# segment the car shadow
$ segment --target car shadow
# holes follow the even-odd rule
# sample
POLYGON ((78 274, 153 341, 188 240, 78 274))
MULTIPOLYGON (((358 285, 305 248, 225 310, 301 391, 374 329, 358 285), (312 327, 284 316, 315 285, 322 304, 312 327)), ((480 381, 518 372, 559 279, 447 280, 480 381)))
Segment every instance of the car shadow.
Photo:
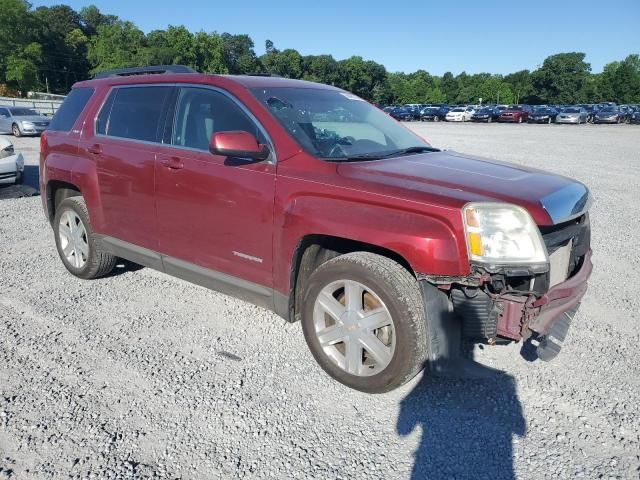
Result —
POLYGON ((422 479, 514 479, 513 448, 514 437, 524 436, 526 432, 526 421, 517 395, 515 381, 511 376, 474 363, 475 371, 469 377, 455 378, 436 377, 426 374, 411 392, 402 400, 396 427, 397 433, 402 436, 409 435, 419 427, 421 431, 421 441, 414 454, 415 460, 411 476, 413 480, 422 479))

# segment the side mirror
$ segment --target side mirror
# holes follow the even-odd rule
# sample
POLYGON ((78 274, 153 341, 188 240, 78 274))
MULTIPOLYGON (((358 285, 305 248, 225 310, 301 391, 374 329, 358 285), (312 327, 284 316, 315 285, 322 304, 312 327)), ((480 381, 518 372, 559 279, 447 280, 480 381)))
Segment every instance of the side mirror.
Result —
POLYGON ((268 146, 259 144, 255 136, 248 132, 244 131, 227 131, 214 133, 211 137, 209 144, 209 148, 212 154, 238 158, 246 158, 258 161, 264 160, 268 158, 270 153, 268 146))

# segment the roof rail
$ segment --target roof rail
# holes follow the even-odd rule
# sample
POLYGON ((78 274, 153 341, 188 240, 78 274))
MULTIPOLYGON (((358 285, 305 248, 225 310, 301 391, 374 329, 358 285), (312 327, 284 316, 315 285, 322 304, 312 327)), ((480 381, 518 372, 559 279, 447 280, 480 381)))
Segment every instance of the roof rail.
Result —
POLYGON ((180 65, 156 65, 154 66, 138 67, 118 69, 100 72, 94 76, 95 79, 112 77, 125 76, 152 74, 190 73, 198 73, 188 66, 180 65))
POLYGON ((265 77, 271 77, 282 78, 281 76, 276 74, 268 73, 254 72, 256 73, 248 73, 244 75, 248 76, 265 77))

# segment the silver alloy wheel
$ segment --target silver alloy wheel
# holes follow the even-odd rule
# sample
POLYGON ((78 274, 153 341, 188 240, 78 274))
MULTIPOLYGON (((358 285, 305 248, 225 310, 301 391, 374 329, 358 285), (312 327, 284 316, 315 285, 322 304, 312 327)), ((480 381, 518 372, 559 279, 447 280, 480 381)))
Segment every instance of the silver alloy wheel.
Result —
POLYGON ((394 323, 389 310, 375 292, 361 283, 350 280, 341 280, 332 283, 323 288, 315 301, 313 319, 316 336, 325 354, 339 367, 350 374, 363 377, 378 374, 388 366, 394 356, 396 340, 394 323))
POLYGON ((60 245, 63 254, 70 265, 78 269, 83 267, 86 263, 88 259, 89 251, 88 241, 86 229, 80 217, 72 210, 67 210, 61 215, 58 228, 60 245))

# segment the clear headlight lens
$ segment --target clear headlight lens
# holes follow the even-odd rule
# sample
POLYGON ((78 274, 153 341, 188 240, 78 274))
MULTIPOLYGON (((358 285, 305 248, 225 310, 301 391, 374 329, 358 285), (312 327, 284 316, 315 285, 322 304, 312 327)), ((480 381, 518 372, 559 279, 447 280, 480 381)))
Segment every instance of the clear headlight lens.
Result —
POLYGON ((21 122, 23 126, 23 127, 28 128, 33 128, 35 125, 30 121, 23 121, 21 122))
POLYGON ((547 252, 538 228, 529 213, 524 209, 516 205, 496 203, 471 203, 464 206, 462 211, 469 257, 472 261, 494 265, 544 264, 548 262, 547 252))

